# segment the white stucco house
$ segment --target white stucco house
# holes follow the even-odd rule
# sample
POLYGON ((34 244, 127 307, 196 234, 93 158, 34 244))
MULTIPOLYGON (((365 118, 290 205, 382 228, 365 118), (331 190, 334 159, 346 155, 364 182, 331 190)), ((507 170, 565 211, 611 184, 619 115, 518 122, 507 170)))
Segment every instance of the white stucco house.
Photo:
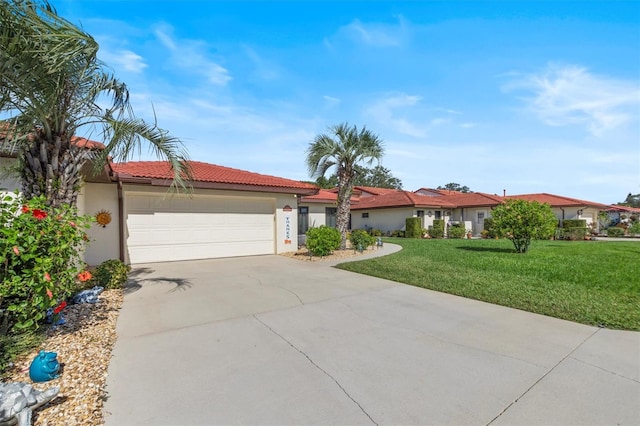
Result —
MULTIPOLYGON (((145 263, 252 255, 275 254, 297 250, 298 200, 304 196, 312 196, 318 192, 318 188, 308 183, 200 162, 191 162, 193 191, 188 194, 169 193, 172 174, 168 163, 159 161, 142 161, 108 165, 99 176, 87 175, 78 200, 78 208, 81 214, 94 215, 101 211, 109 212, 112 220, 104 226, 94 223, 89 231, 91 242, 85 253, 85 261, 90 265, 96 265, 108 259, 120 259, 127 263, 145 263)), ((5 191, 20 190, 19 181, 6 177, 0 183, 0 188, 5 191)), ((10 165, 16 159, 4 157, 0 159, 0 167, 10 165)))
MULTIPOLYGON (((422 188, 414 192, 401 190, 364 187, 357 186, 353 192, 358 201, 351 206, 351 229, 378 229, 385 233, 405 229, 405 222, 407 217, 422 217, 422 228, 429 229, 435 219, 443 219, 446 223, 463 222, 466 230, 471 230, 473 235, 478 236, 484 229, 484 219, 490 218, 492 209, 506 200, 512 198, 524 199, 528 201, 536 201, 549 204, 559 221, 571 219, 584 219, 588 225, 597 222, 598 213, 610 207, 604 204, 544 193, 501 196, 477 192, 465 193, 453 191, 422 188)), ((306 205, 308 197, 303 197, 300 205, 306 205)), ((322 217, 316 215, 316 220, 322 222, 322 217)))

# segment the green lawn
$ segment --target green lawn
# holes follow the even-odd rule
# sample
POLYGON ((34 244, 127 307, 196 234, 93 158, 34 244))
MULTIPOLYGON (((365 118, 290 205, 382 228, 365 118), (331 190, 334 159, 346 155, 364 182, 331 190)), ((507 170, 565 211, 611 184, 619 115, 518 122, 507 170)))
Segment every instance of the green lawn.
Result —
POLYGON ((528 254, 516 254, 510 240, 415 240, 399 238, 391 238, 384 241, 401 245, 403 250, 390 256, 341 264, 338 268, 475 299, 587 324, 619 329, 640 330, 640 242, 554 241, 533 241, 528 254))

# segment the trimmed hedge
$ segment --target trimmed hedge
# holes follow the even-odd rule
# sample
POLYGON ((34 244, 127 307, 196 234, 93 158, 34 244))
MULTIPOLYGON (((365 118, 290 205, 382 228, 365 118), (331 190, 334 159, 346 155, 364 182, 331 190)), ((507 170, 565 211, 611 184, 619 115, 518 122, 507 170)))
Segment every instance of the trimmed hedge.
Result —
POLYGON ((422 218, 418 217, 408 217, 405 222, 406 226, 406 230, 405 234, 406 238, 422 238, 422 218))
POLYGON ((570 219, 572 220, 566 219, 568 220, 563 220, 562 224, 562 228, 564 229, 581 228, 586 228, 587 227, 586 220, 582 219, 570 219))
POLYGON ((434 219, 433 221, 433 225, 429 230, 428 232, 430 237, 435 238, 443 238, 444 236, 444 224, 445 224, 444 220, 440 219, 434 219))
POLYGON ((454 239, 460 239, 464 238, 466 234, 466 230, 465 228, 464 223, 457 223, 451 225, 448 230, 448 237, 454 239))

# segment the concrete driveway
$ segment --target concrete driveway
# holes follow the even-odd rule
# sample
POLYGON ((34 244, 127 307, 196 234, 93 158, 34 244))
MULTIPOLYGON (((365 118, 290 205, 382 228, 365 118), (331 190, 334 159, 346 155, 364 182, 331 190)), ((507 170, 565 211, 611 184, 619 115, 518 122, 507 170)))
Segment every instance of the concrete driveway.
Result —
POLYGON ((211 425, 215 424, 296 425, 358 424, 543 425, 636 425, 640 424, 640 333, 600 329, 338 270, 321 263, 309 263, 277 256, 254 257, 141 265, 134 268, 133 280, 118 321, 118 338, 109 369, 105 415, 107 425, 211 425))

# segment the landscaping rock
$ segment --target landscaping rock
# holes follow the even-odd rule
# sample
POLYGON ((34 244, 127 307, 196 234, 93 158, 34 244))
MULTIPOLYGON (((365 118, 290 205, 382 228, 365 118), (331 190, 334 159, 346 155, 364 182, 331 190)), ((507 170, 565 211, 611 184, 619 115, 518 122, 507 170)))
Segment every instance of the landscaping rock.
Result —
POLYGON ((123 300, 123 290, 106 290, 99 295, 100 303, 94 304, 85 303, 69 306, 64 310, 66 323, 47 330, 47 340, 38 348, 16 363, 13 371, 9 373, 9 381, 29 382, 29 362, 43 349, 55 351, 62 366, 60 376, 46 384, 60 387, 58 397, 33 414, 33 425, 104 425, 102 410, 106 395, 105 388, 107 372, 113 346, 116 340, 115 328, 117 319, 123 300))

